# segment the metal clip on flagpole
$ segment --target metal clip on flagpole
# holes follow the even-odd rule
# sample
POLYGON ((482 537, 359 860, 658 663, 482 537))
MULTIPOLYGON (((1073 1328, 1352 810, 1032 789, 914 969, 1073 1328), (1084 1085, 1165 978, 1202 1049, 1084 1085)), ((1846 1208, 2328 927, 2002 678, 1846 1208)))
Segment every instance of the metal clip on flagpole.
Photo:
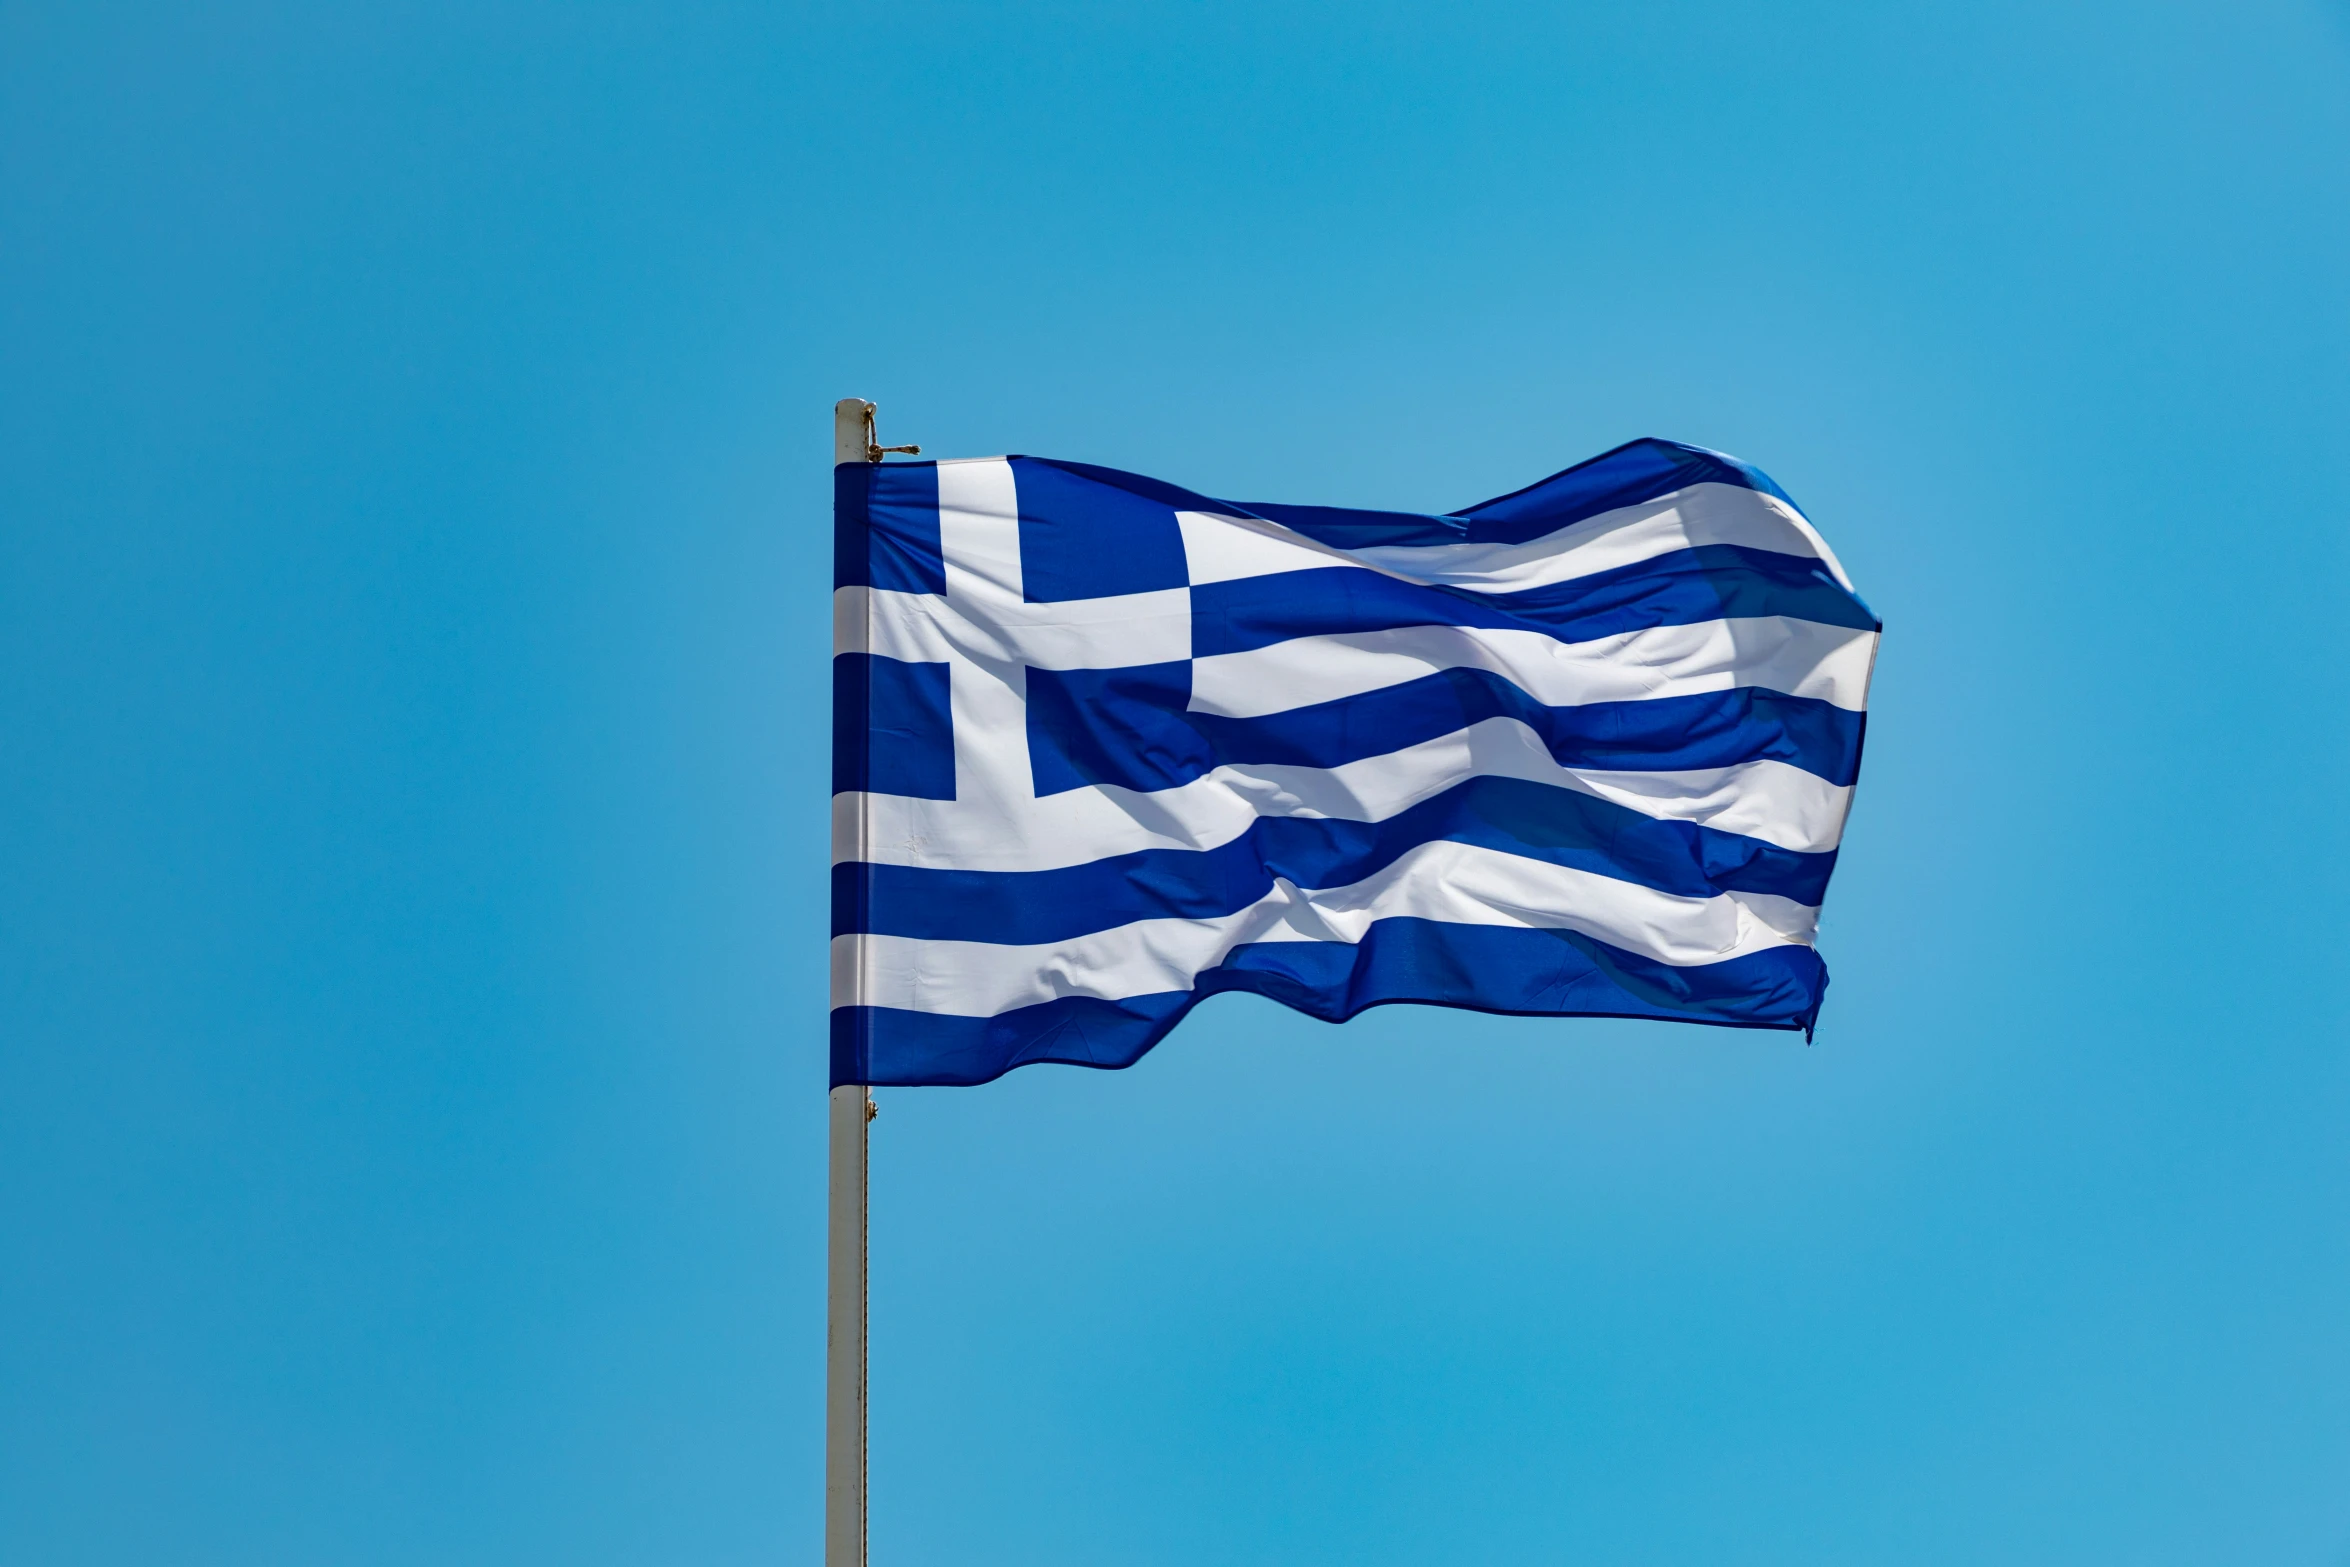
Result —
POLYGON ((920 445, 886 446, 878 444, 875 417, 878 406, 864 399, 842 399, 836 406, 836 463, 859 461, 879 464, 886 454, 920 455, 920 445))
MULTIPOLYGON (((829 1090, 828 1310, 824 1567, 867 1567, 868 1124, 876 1113, 867 1085, 842 1085, 829 1090)), ((851 397, 835 407, 835 462, 879 463, 887 449, 914 452, 916 448, 881 448, 874 441, 874 403, 851 397)))

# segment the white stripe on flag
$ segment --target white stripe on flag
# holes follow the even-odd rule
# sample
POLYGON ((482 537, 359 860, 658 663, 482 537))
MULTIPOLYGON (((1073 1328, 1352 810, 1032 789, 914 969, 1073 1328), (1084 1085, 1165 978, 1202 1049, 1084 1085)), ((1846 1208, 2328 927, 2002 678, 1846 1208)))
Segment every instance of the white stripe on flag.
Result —
MULTIPOLYGON (((970 593, 958 598, 849 586, 834 593, 834 653, 866 653, 911 662, 947 662, 966 657, 1054 670, 1109 668, 1178 661, 1190 658, 1192 613, 1188 589, 1180 588, 1086 600, 1030 604, 1007 596, 987 597, 974 606, 970 593)), ((966 586, 985 596, 995 591, 966 581, 966 586)))
POLYGON ((1296 638, 1243 652, 1200 657, 1193 664, 1192 710, 1238 718, 1264 716, 1383 689, 1447 669, 1482 669, 1503 676, 1543 705, 1558 706, 1665 698, 1757 686, 1858 711, 1864 707, 1876 633, 1784 617, 1759 617, 1663 626, 1570 644, 1535 631, 1429 626, 1296 638))

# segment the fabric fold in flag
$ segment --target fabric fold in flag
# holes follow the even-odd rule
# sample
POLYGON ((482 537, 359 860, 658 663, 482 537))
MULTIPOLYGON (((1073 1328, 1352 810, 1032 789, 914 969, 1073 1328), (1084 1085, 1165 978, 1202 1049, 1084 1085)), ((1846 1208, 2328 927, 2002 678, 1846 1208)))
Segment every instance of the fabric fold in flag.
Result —
POLYGON ((1828 982, 1813 937, 1856 785, 1879 625, 1810 521, 1760 470, 1715 452, 1643 439, 1496 500, 1444 515, 1218 501, 1137 474, 1031 457, 841 467, 836 482, 832 1082, 898 1086, 978 1084, 1026 1063, 1130 1066, 1207 996, 1245 990, 1330 1022, 1397 1001, 1533 1016, 1615 1016, 1811 1032, 1828 982))

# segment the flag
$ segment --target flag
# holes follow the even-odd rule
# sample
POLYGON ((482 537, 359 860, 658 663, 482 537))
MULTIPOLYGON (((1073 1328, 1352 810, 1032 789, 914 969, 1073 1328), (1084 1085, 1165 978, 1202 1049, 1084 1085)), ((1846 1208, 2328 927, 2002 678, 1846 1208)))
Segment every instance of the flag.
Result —
POLYGON ((1734 457, 1643 439, 1464 512, 1439 515, 1214 500, 1147 477, 1031 456, 839 466, 836 477, 831 1073, 835 1084, 979 1084, 1027 1062, 1127 1067, 1211 994, 1246 990, 1331 1022, 1386 1002, 1423 1002, 1503 1014, 1621 1016, 1811 1033, 1828 979, 1813 937, 1858 773, 1878 624, 1811 523, 1767 476, 1734 457))

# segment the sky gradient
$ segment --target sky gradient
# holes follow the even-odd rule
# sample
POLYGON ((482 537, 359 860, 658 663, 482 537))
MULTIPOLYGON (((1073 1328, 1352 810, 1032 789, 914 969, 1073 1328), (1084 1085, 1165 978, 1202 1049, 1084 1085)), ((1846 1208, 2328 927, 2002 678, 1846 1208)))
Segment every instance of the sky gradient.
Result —
POLYGON ((2350 1033, 2341 915, 2350 734, 2350 9, 2322 3, 1427 5, 109 5, 0 9, 0 1559, 35 1567, 641 1567, 816 1561, 820 1511, 830 404, 874 397, 886 441, 1107 463, 1232 498, 1442 511, 1503 492, 1640 434, 1733 451, 1801 501, 1886 624, 1862 787, 1820 940, 1834 979, 1817 1038, 1386 1008, 1338 1029, 1226 996, 1125 1074, 1034 1067, 983 1089, 883 1091, 874 1144, 873 1555, 878 1567, 1492 1562, 1789 1567, 2350 1562, 2350 1033))

